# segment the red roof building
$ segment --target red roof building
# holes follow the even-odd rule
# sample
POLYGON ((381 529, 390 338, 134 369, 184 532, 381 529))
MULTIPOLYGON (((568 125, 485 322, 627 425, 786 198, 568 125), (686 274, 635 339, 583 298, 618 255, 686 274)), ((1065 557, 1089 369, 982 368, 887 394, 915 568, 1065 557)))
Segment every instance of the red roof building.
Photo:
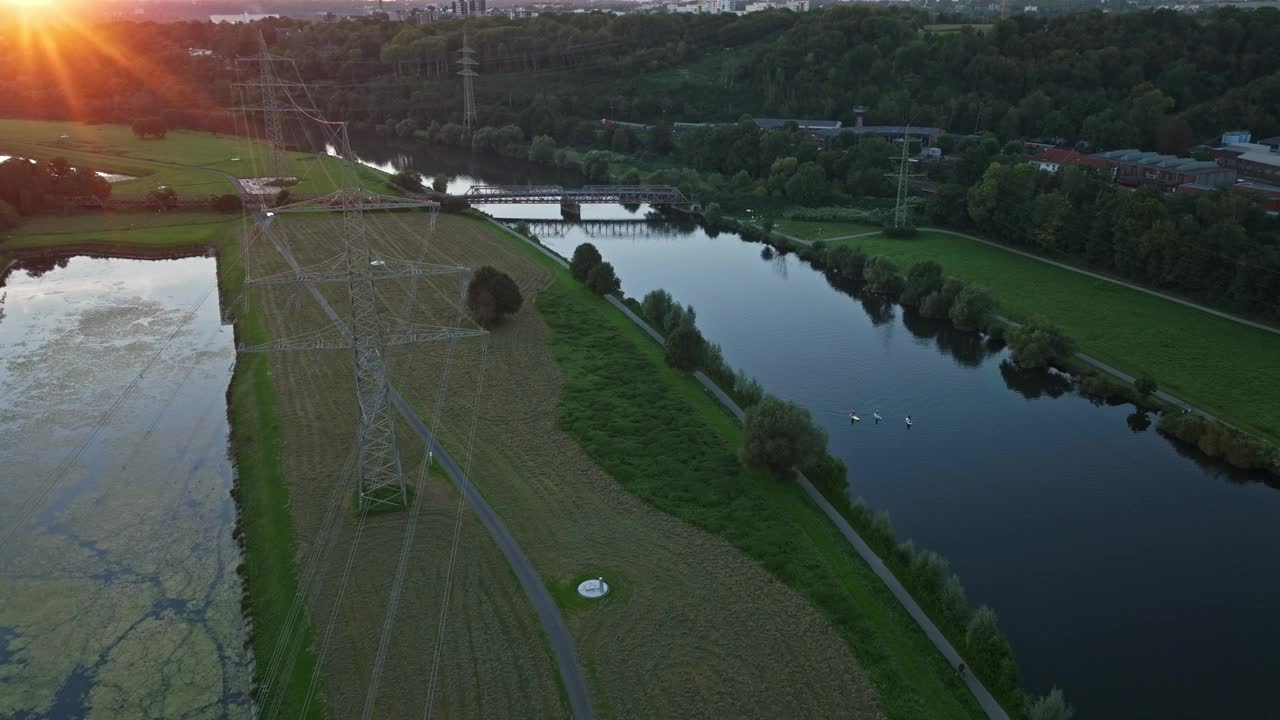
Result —
POLYGON ((1077 152, 1073 150, 1056 148, 1047 148, 1027 160, 1032 164, 1037 166, 1040 170, 1056 174, 1063 165, 1079 165, 1103 170, 1107 170, 1110 166, 1105 160, 1077 152))

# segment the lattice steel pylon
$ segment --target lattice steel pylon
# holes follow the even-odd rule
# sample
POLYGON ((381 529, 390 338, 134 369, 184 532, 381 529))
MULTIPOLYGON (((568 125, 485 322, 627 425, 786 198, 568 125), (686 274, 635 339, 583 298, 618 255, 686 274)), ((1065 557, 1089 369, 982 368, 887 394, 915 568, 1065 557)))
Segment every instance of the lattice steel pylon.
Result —
POLYGON ((898 172, 888 174, 897 179, 896 203, 894 207, 893 228, 902 228, 910 225, 910 207, 907 202, 909 195, 909 178, 913 175, 909 172, 910 168, 909 154, 910 140, 909 134, 910 126, 906 126, 902 139, 902 148, 898 172))
POLYGON ((456 62, 461 68, 457 74, 463 77, 464 113, 463 122, 464 130, 468 133, 473 130, 477 123, 477 114, 474 93, 474 79, 480 75, 473 69, 480 64, 472 56, 475 51, 469 47, 465 30, 464 31, 462 48, 457 51, 460 57, 456 62))
MULTIPOLYGON (((370 250, 365 211, 428 208, 434 213, 439 204, 430 201, 381 195, 359 188, 346 125, 308 116, 331 132, 328 142, 343 159, 341 189, 326 196, 277 207, 254 215, 254 229, 275 244, 272 227, 276 215, 315 212, 342 212, 343 255, 312 267, 301 267, 283 245, 279 245, 292 271, 258 279, 249 277, 246 260, 246 286, 292 283, 344 282, 348 288, 351 318, 346 326, 335 315, 333 326, 323 331, 238 349, 242 352, 352 348, 354 355, 354 379, 358 409, 358 453, 356 485, 363 508, 406 506, 407 490, 396 438, 385 355, 387 346, 486 335, 482 330, 400 322, 389 324, 379 311, 375 280, 457 273, 464 287, 468 272, 466 267, 430 264, 375 254, 370 250)), ((293 101, 287 85, 281 86, 286 97, 293 101)))

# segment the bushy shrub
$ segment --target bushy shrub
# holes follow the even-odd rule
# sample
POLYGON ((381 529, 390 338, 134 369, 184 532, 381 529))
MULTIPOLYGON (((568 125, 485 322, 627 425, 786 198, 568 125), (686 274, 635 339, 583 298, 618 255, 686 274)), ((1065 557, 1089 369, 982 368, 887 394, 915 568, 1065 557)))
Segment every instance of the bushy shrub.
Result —
POLYGON ((928 294, 921 303, 919 309, 922 316, 935 319, 947 318, 955 299, 965 287, 964 282, 956 278, 946 278, 939 289, 928 294))
POLYGON ((601 262, 591 269, 587 276, 586 283, 587 288, 597 295, 601 296, 619 291, 621 287, 620 281, 611 263, 607 262, 601 262))
POLYGON ((789 219, 804 221, 832 221, 858 223, 872 225, 884 225, 892 216, 892 209, 868 209, 833 207, 818 207, 814 208, 798 208, 787 211, 783 216, 789 219))
POLYGON ((1029 705, 1027 712, 1027 720, 1071 720, 1074 716, 1074 711, 1066 702, 1063 692, 1059 688, 1053 687, 1049 694, 1038 699, 1029 705))
POLYGON ((802 466, 802 471, 809 480, 821 491, 826 495, 840 497, 844 496, 848 488, 848 474, 846 465, 842 460, 824 452, 815 460, 802 466))
POLYGON ((979 286, 967 286, 957 294, 947 314, 956 328, 968 331, 975 331, 984 323, 988 315, 994 310, 995 304, 994 299, 988 290, 979 286))
POLYGON ((898 301, 904 305, 919 305, 929 294, 941 289, 943 282, 943 271, 941 266, 933 261, 923 261, 913 265, 908 272, 907 279, 898 301))
POLYGON ((736 373, 733 385, 733 393, 741 406, 745 409, 759 403, 764 398, 764 390, 759 381, 746 375, 744 371, 740 370, 736 373))
POLYGON ((1018 327, 1010 329, 1006 333, 1013 360, 1020 366, 1025 368, 1046 367, 1071 357, 1074 352, 1074 342, 1057 326, 1040 316, 1035 316, 1018 327))
POLYGON ((603 259, 597 248, 590 243, 582 243, 576 247, 570 262, 570 270, 572 277, 580 282, 586 282, 590 272, 601 263, 603 259))
POLYGON ((863 271, 863 276, 867 283, 868 288, 874 292, 895 295, 900 290, 902 281, 896 263, 890 258, 883 256, 872 256, 867 261, 863 271))
POLYGON ((522 305, 523 299, 518 287, 514 280, 508 275, 488 265, 479 268, 474 274, 468 286, 467 297, 467 304, 477 322, 485 327, 490 327, 500 322, 506 315, 517 312, 522 305))
POLYGON ((1093 373, 1083 377, 1080 384, 1082 392, 1089 397, 1104 401, 1117 400, 1125 398, 1127 389, 1125 385, 1108 374, 1102 373, 1093 373))
POLYGON ((780 474, 825 452, 827 437, 825 431, 816 425, 809 410, 797 404, 781 400, 773 396, 767 396, 759 403, 746 412, 743 434, 743 445, 740 452, 742 461, 747 465, 767 468, 780 474))
POLYGON ((691 324, 682 324, 673 330, 667 338, 665 352, 665 361, 672 367, 683 370, 693 370, 698 366, 703 356, 705 340, 696 327, 691 324))
POLYGON ((828 249, 826 253, 825 262, 829 270, 848 278, 855 279, 861 279, 867 262, 867 256, 861 248, 852 248, 842 245, 838 245, 828 249))

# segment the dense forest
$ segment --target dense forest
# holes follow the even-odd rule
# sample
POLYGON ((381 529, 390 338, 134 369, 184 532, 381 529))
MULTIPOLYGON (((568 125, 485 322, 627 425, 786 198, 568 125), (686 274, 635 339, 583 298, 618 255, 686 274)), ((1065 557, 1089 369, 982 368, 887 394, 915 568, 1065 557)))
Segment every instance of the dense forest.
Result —
POLYGON ((1118 190, 1104 178, 1073 170, 1054 177, 1031 170, 1022 141, 1033 138, 1100 149, 1131 147, 1181 154, 1229 129, 1246 128, 1259 137, 1280 132, 1280 11, 1223 9, 1192 15, 1163 10, 1128 13, 1085 12, 1046 18, 1020 14, 981 29, 929 33, 925 14, 907 9, 844 6, 802 14, 774 11, 739 16, 650 14, 549 14, 522 21, 488 17, 415 26, 376 18, 323 23, 276 19, 250 25, 115 23, 94 30, 48 30, 36 42, 20 28, 0 28, 0 64, 11 70, 0 79, 0 115, 123 122, 160 117, 167 126, 234 132, 235 82, 249 80, 256 66, 238 60, 256 53, 261 32, 283 76, 308 80, 320 109, 331 117, 422 142, 450 144, 574 168, 593 181, 672 183, 724 208, 863 205, 891 195, 892 145, 877 138, 846 135, 819 146, 791 127, 762 132, 747 116, 854 120, 853 106, 868 106, 867 123, 942 126, 944 161, 923 164, 931 195, 917 219, 980 231, 1006 242, 1061 256, 1246 312, 1280 318, 1280 229, 1245 194, 1215 193, 1195 198, 1118 190), (459 125, 462 93, 454 64, 465 26, 481 72, 476 91, 481 128, 467 136, 459 125), (657 125, 650 132, 600 124, 601 117, 657 125), (717 121, 722 126, 672 133, 675 121, 717 121))
MULTIPOLYGON (((1225 9, 1193 16, 1164 10, 1133 13, 1087 12, 1044 18, 1024 14, 999 21, 986 32, 925 33, 923 12, 862 6, 844 6, 805 14, 777 11, 739 16, 550 14, 531 19, 476 18, 464 23, 482 74, 476 89, 482 123, 520 126, 528 138, 546 133, 564 145, 582 138, 576 124, 607 116, 639 122, 733 120, 744 114, 853 120, 852 107, 869 106, 869 123, 934 125, 960 135, 991 131, 1003 139, 1038 137, 1084 140, 1099 148, 1136 147, 1177 151, 1229 128, 1244 127, 1260 135, 1280 134, 1280 11, 1225 9)), ((129 122, 135 114, 167 110, 176 124, 209 126, 223 120, 216 111, 233 103, 230 85, 248 66, 234 59, 254 53, 259 28, 276 54, 294 59, 305 79, 319 83, 322 107, 337 117, 370 123, 412 118, 422 126, 459 119, 462 102, 453 62, 462 43, 463 21, 412 26, 374 18, 319 24, 279 18, 254 25, 115 23, 93 29, 51 29, 35 44, 20 27, 0 27, 0 65, 10 70, 0 81, 0 113, 10 116, 66 117, 129 122), (211 50, 212 54, 191 55, 191 48, 211 50)))

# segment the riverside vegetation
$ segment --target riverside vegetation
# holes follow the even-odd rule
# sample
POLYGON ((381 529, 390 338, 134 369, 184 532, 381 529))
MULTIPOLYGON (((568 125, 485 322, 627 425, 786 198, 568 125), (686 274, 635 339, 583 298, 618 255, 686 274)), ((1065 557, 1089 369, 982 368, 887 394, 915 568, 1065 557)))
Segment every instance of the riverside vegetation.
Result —
MULTIPOLYGON (((732 425, 738 470, 727 465, 720 471, 734 478, 762 470, 790 491, 795 488, 784 480, 796 468, 801 469, 864 537, 954 645, 960 649, 973 670, 1008 710, 1019 716, 1031 706, 1020 686, 1012 648, 998 630, 994 611, 985 607, 970 609, 961 583, 938 554, 896 540, 887 515, 849 500, 847 469, 842 461, 826 453, 827 434, 817 427, 807 409, 766 394, 758 382, 730 369, 717 345, 707 342, 697 329, 695 309, 676 302, 664 289, 650 291, 642 301, 623 300, 667 340, 664 363, 683 372, 700 368, 748 411, 743 426, 732 425)), ((770 526, 763 508, 751 509, 742 496, 724 510, 714 510, 726 501, 716 497, 727 481, 706 477, 706 487, 684 489, 679 482, 660 488, 641 486, 633 490, 665 509, 730 537, 791 583, 801 588, 829 612, 849 612, 847 601, 813 584, 818 578, 796 576, 793 563, 805 563, 804 557, 788 558, 780 551, 782 530, 770 526), (743 511, 761 515, 749 524, 760 531, 742 536, 743 530, 730 520, 743 511), (777 547, 757 542, 750 537, 762 533, 779 535, 777 547), (693 507, 683 504, 697 499, 693 507)), ((599 251, 587 242, 574 249, 578 275, 586 262, 603 263, 599 251)), ((855 626, 855 647, 862 657, 876 652, 859 644, 871 639, 855 626)), ((634 406, 636 400, 620 399, 614 410, 623 415, 614 422, 634 423, 621 408, 634 406)), ((576 322, 573 337, 591 333, 576 322)), ((672 461, 672 479, 682 461, 677 454, 672 461)), ((608 377, 595 380, 603 387, 609 387, 608 377)), ((592 411, 589 416, 602 422, 604 418, 592 411)), ((619 383, 628 370, 619 367, 619 383)), ((586 409, 575 410, 575 419, 586 409)))

